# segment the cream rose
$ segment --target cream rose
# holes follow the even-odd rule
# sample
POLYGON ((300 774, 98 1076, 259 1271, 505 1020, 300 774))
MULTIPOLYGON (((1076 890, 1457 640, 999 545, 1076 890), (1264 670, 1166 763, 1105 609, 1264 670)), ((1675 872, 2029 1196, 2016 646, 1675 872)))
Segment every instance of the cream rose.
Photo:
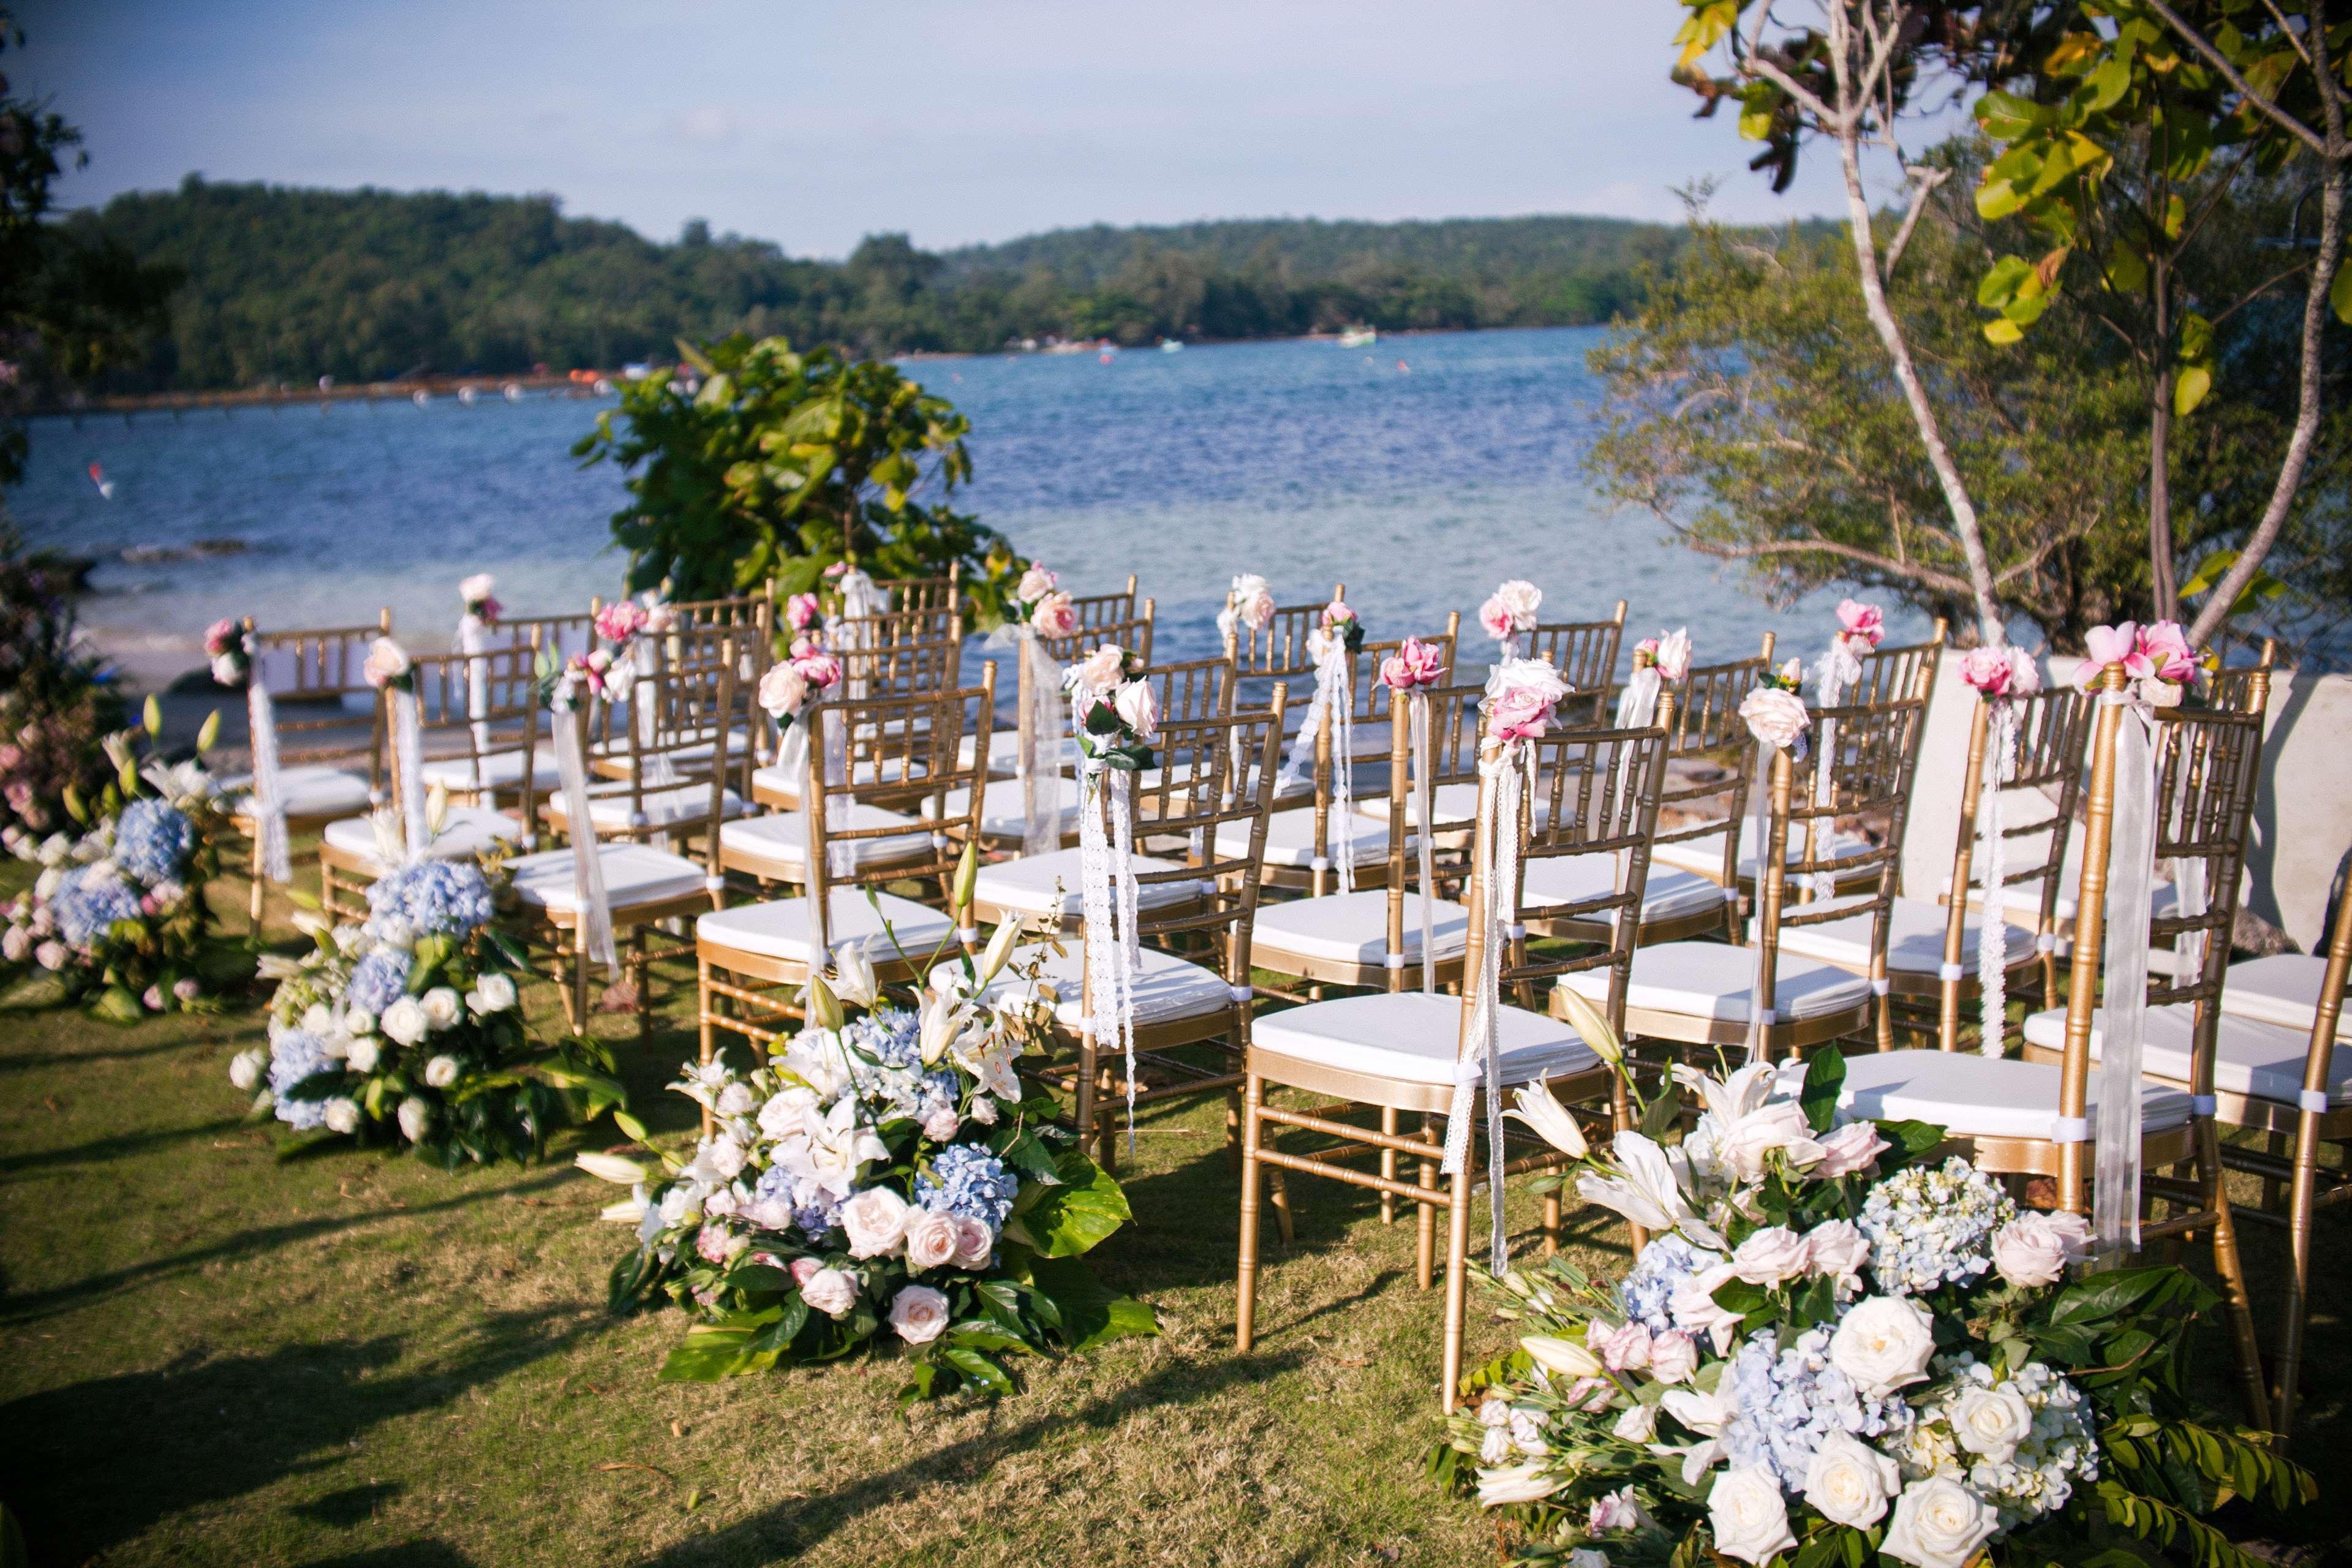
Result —
POLYGON ((464 1014, 462 1000, 456 989, 446 986, 436 986, 426 991, 418 1001, 431 1029, 438 1031, 450 1028, 462 1020, 464 1014))
POLYGON ((1806 1271, 1810 1250, 1805 1237, 1787 1227, 1776 1226, 1760 1228, 1751 1233, 1735 1250, 1729 1261, 1735 1277, 1749 1283, 1769 1288, 1776 1286, 1806 1271))
POLYGON ((772 666, 762 676, 758 685, 758 700, 763 710, 777 718, 795 716, 805 707, 810 692, 809 683, 804 674, 791 661, 782 661, 772 666))
POLYGON ((1693 1335, 1677 1331, 1668 1331, 1654 1337, 1649 1344, 1650 1370, 1658 1382, 1670 1384, 1685 1382, 1696 1371, 1699 1357, 1696 1340, 1693 1335))
POLYGON ((1875 1163, 1878 1154, 1892 1147, 1878 1132, 1875 1124, 1867 1121, 1850 1122, 1819 1140, 1824 1157, 1806 1173, 1814 1179, 1828 1179, 1863 1172, 1875 1163))
POLYGON ((373 1073, 380 1058, 380 1046, 373 1037, 363 1036, 351 1039, 345 1058, 350 1070, 362 1074, 373 1073))
POLYGON ((1833 1522, 1864 1529, 1882 1518, 1900 1484, 1899 1468, 1893 1459, 1848 1433, 1833 1432, 1821 1440, 1808 1467, 1803 1486, 1803 1500, 1833 1522))
POLYGON ((1924 1308, 1907 1298, 1880 1296, 1862 1300, 1841 1321, 1830 1342, 1831 1363, 1871 1396, 1879 1397, 1922 1379, 1934 1349, 1931 1317, 1924 1308))
POLYGON ((888 1315, 889 1323, 901 1339, 911 1344, 924 1344, 939 1338, 948 1326, 948 1299, 940 1291, 925 1287, 911 1284, 901 1289, 893 1300, 888 1315))
POLYGON ((848 1237, 850 1255, 862 1258, 887 1255, 895 1249, 903 1237, 908 1221, 908 1205, 887 1188, 873 1187, 854 1193, 841 1206, 839 1223, 848 1237))
POLYGON ((2088 1251, 2091 1229, 2084 1216, 2076 1214, 2029 1212, 2021 1215, 1996 1232, 1991 1244, 1992 1262, 2003 1279, 2017 1287, 2038 1287, 2055 1283, 2067 1265, 2088 1251))
POLYGON ((502 973, 482 974, 478 980, 473 992, 474 1001, 468 1003, 475 1011, 487 1014, 513 1008, 517 1002, 517 988, 511 977, 502 973))
POLYGON ((801 1286, 802 1298, 810 1308, 837 1319, 844 1317, 856 1306, 859 1291, 855 1279, 845 1271, 830 1268, 820 1268, 810 1274, 801 1286))
POLYGON ((1740 705, 1739 714, 1754 738, 1775 749, 1787 749, 1811 724, 1811 716, 1802 700, 1794 693, 1776 688, 1759 687, 1750 690, 1740 705))
POLYGON ((975 1271, 986 1268, 991 1262, 994 1249, 995 1233, 986 1222, 970 1215, 955 1215, 957 1238, 953 1262, 957 1268, 975 1271))
POLYGON ((1779 1151, 1792 1168, 1803 1169, 1819 1163, 1824 1154, 1800 1104, 1785 1100, 1767 1104, 1740 1117, 1722 1130, 1717 1156, 1729 1163, 1741 1180, 1755 1181, 1765 1175, 1768 1155, 1779 1151))
POLYGON ((1656 1405, 1637 1402, 1627 1407, 1612 1426, 1612 1435, 1624 1441, 1647 1444, 1654 1437, 1658 1410, 1656 1405))
POLYGON ((2033 1429, 2033 1413, 2023 1398, 2011 1389, 1972 1389, 1958 1401, 1948 1418, 1955 1438, 1962 1447, 1994 1464, 2006 1463, 2033 1429))
POLYGON ((1841 1280, 1856 1279, 1871 1253, 1869 1241, 1850 1220, 1832 1220, 1806 1232, 1807 1267, 1811 1273, 1841 1280))
POLYGON ((358 1104, 351 1099, 337 1097, 327 1100, 324 1107, 325 1121, 330 1130, 339 1134, 347 1134, 356 1131, 362 1115, 358 1104))
POLYGON ((457 1082, 461 1069, 456 1058, 445 1054, 434 1057, 427 1062, 424 1073, 425 1079, 428 1086, 439 1089, 452 1088, 457 1082))
POLYGON ((1156 735, 1160 718, 1156 692, 1149 681, 1138 679, 1129 681, 1117 689, 1114 698, 1114 707, 1119 717, 1140 739, 1149 740, 1156 735))
POLYGON ((404 995, 397 998, 384 1010, 379 1021, 379 1026, 384 1035, 402 1046, 414 1045, 424 1037, 429 1029, 429 1020, 415 998, 404 995))
POLYGON ((1024 604, 1034 604, 1055 591, 1058 584, 1058 574, 1044 566, 1033 563, 1024 571, 1015 588, 1015 597, 1024 604))
POLYGON ((1119 684, 1124 676, 1124 653, 1115 645, 1104 644, 1076 665, 1074 673, 1077 683, 1087 690, 1099 695, 1108 693, 1119 684))
POLYGON ((1709 1516, 1717 1552, 1755 1564, 1762 1564, 1779 1553, 1795 1546, 1780 1483, 1772 1469, 1759 1464, 1728 1470, 1717 1479, 1708 1495, 1709 1516))
POLYGON ((906 1256, 909 1271, 919 1273, 949 1263, 954 1258, 960 1238, 954 1216, 928 1209, 918 1209, 909 1215, 905 1230, 906 1256))
POLYGON ((1895 1503, 1893 1519, 1880 1548, 1881 1553, 1922 1568, 1963 1568, 1999 1522, 1995 1510, 1960 1483, 1943 1476, 1930 1476, 1907 1486, 1895 1503))
POLYGON ((411 669, 411 658, 400 645, 387 637, 380 637, 372 644, 362 668, 363 677, 369 685, 381 688, 409 674, 411 669))

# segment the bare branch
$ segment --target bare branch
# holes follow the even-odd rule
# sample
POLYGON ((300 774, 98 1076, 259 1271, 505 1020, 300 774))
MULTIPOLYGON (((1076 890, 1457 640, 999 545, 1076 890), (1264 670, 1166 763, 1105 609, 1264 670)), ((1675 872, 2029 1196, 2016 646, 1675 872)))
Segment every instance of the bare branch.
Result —
POLYGON ((1840 542, 1821 539, 1761 541, 1739 545, 1690 537, 1685 529, 1686 547, 1719 559, 1734 560, 1811 554, 1823 555, 1864 564, 1881 572, 1965 598, 1974 598, 1975 589, 1968 580, 1943 572, 1902 562, 1871 551, 1840 542))
POLYGON ((2301 261, 2266 279, 2212 318, 2211 324, 2217 328, 2237 311, 2265 293, 2279 283, 2307 269, 2311 263, 2301 261))
POLYGON ((1883 268, 1884 274, 1891 278, 1897 266, 1916 225, 1935 190, 1949 178, 1951 171, 1927 169, 1921 166, 1912 166, 1906 170, 1916 185, 1906 215, 1888 247, 1883 268))

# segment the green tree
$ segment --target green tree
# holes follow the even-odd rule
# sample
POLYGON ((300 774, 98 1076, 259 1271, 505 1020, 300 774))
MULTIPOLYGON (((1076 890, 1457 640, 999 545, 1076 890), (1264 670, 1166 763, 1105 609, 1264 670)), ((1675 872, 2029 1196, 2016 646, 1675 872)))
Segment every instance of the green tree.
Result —
POLYGON ((971 474, 966 417, 887 363, 850 358, 830 347, 796 352, 786 339, 738 333, 700 346, 677 344, 686 364, 623 386, 621 400, 573 449, 588 464, 612 459, 625 470, 632 501, 611 520, 614 537, 630 553, 629 585, 639 590, 668 580, 677 598, 721 597, 772 584, 779 595, 809 590, 832 563, 853 559, 878 577, 940 575, 961 562, 979 619, 1001 613, 1003 590, 1020 565, 994 531, 950 508, 946 498, 971 474))

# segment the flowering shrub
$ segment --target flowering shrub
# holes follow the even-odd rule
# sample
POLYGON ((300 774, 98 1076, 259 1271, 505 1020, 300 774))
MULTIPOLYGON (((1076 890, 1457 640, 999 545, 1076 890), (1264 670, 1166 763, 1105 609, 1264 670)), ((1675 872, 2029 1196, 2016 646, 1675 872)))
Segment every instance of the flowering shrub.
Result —
POLYGON ((635 1190, 605 1217, 637 1226, 636 1245, 614 1266, 610 1289, 616 1311, 666 1297, 696 1321, 662 1371, 664 1380, 704 1381, 840 1356, 892 1339, 905 1350, 913 1376, 900 1394, 907 1401, 967 1388, 996 1394, 1012 1388, 1004 1357, 1158 1331, 1150 1309, 1104 1289, 1080 1258, 1129 1217, 1123 1191, 1054 1124, 1055 1100, 1021 1079, 1015 1064, 1043 1026, 1032 986, 995 1007, 982 1005, 1019 931, 1009 924, 950 989, 888 1000, 855 957, 835 981, 809 987, 810 1023, 753 1068, 689 1062, 676 1088, 709 1111, 709 1128, 683 1164, 663 1155, 667 1174, 616 1155, 581 1155, 582 1167, 635 1190))
POLYGON ((1579 1159, 1578 1191, 1654 1233, 1613 1289, 1562 1258, 1492 1281, 1501 1314, 1525 1330, 1517 1350, 1465 1380, 1475 1400, 1449 1420, 1434 1468, 1517 1526, 1518 1561, 1573 1560, 1580 1568, 1689 1568, 1713 1558, 1799 1568, 1858 1568, 1874 1560, 1926 1568, 2139 1562, 2130 1548, 2187 1544, 2200 1568, 2252 1563, 2200 1518, 2233 1494, 2284 1503, 2313 1494, 2311 1477, 2271 1453, 2262 1434, 2211 1426, 2183 1400, 2180 1354, 2190 1320, 2215 1298, 2181 1268, 2141 1266, 2064 1278, 2089 1238, 2080 1215, 2020 1213, 1999 1184, 1959 1157, 1930 1161, 1943 1130, 1916 1122, 1835 1122, 1843 1058, 1822 1051, 1801 1078, 1758 1064, 1719 1081, 1682 1067, 1641 1121, 1599 1155, 1541 1087, 1521 1092, 1519 1115, 1579 1159), (1706 1107, 1676 1146, 1659 1142, 1680 1120, 1683 1089, 1696 1090, 1706 1107))
POLYGON ((88 801, 102 789, 113 771, 100 742, 124 723, 122 704, 100 667, 76 651, 73 602, 79 574, 73 566, 46 552, 22 552, 13 532, 0 523, 0 829, 47 835, 67 821, 68 791, 88 801))
MULTIPOLYGON (((17 857, 43 867, 32 888, 1 910, 0 970, 53 972, 62 983, 62 999, 88 1004, 99 1016, 127 1023, 154 1013, 214 1007, 199 974, 213 931, 203 889, 217 869, 221 819, 209 775, 197 760, 173 764, 136 756, 136 731, 106 736, 99 752, 114 773, 89 805, 76 790, 63 803, 72 821, 86 827, 78 837, 60 829, 42 838, 14 824, 0 829, 0 840, 17 857)), ((150 702, 148 737, 160 728, 160 715, 150 702)))
POLYGON ((265 954, 260 973, 278 983, 270 1007, 268 1045, 241 1053, 231 1064, 232 1083, 255 1096, 254 1107, 307 1135, 282 1147, 286 1155, 339 1137, 403 1145, 443 1166, 537 1157, 551 1128, 569 1115, 588 1121, 610 1107, 622 1118, 625 1101, 608 1056, 586 1040, 570 1040, 551 1053, 533 1049, 519 1005, 522 952, 491 926, 492 893, 481 868, 467 863, 420 859, 381 879, 369 889, 370 919, 339 926, 313 913, 297 917, 315 946, 298 960, 265 954))

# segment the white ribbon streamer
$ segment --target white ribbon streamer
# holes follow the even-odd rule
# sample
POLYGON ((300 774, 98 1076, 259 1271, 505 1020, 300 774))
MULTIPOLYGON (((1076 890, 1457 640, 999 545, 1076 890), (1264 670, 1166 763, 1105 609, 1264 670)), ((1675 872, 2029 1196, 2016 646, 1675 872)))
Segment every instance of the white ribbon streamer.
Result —
MULTIPOLYGON (((2005 1055, 2007 942, 2006 853, 2003 786, 2014 770, 2018 734, 2018 716, 2014 704, 2005 696, 1989 698, 1994 739, 1990 756, 1990 775, 1981 791, 1978 822, 1984 844, 1978 940, 1977 970, 1980 994, 1980 1054, 1994 1059, 2005 1055)), ((1958 894, 1965 903, 1965 889, 1958 894)))
POLYGON ((1413 773, 1412 784, 1412 815, 1410 821, 1416 834, 1422 983, 1423 994, 1436 994, 1436 963, 1434 954, 1434 892, 1431 715, 1427 692, 1413 687, 1407 694, 1413 773))
POLYGON ((393 717, 393 744, 394 770, 406 854, 412 862, 424 855, 431 837, 423 773, 421 723, 418 699, 414 691, 396 685, 387 689, 393 717))
POLYGON ((2116 798, 2109 843, 2102 987, 2103 1012, 2093 1219, 2095 1255, 2103 1266, 2119 1262, 2124 1250, 2138 1250, 2142 1164, 2142 1082, 2154 862, 2155 773, 2149 710, 2129 690, 2101 693, 2101 703, 2124 710, 2116 733, 2114 764, 2116 798))
MULTIPOLYGON (((1654 663, 1637 662, 1619 700, 1613 717, 1613 727, 1620 730, 1646 729, 1654 723, 1663 687, 1662 677, 1654 663)), ((1617 784, 1621 796, 1633 786, 1630 775, 1635 753, 1633 747, 1622 742, 1618 743, 1617 784)), ((1630 875, 1631 850, 1621 849, 1615 853, 1612 891, 1620 896, 1625 892, 1630 875)), ((1627 917, 1622 909, 1612 913, 1612 921, 1627 917)), ((1637 908, 1631 915, 1638 922, 1641 912, 1637 908)))
POLYGON ((1352 799, 1352 685, 1354 658, 1339 632, 1315 634, 1309 644, 1317 658, 1316 689, 1307 712, 1287 754, 1277 779, 1276 797, 1305 784, 1313 766, 1318 741, 1328 723, 1332 731, 1331 800, 1326 821, 1327 842, 1336 824, 1337 842, 1328 846, 1338 865, 1338 889, 1342 893, 1354 891, 1354 830, 1352 799))
POLYGON ((1062 692, 1059 672, 1033 627, 1021 627, 1016 770, 1022 784, 1024 802, 1023 856, 1033 857, 1056 850, 1061 843, 1062 800, 1061 756, 1063 744, 1062 692))
POLYGON ((478 793, 485 787, 481 771, 481 758, 489 747, 488 666, 488 626, 470 608, 458 624, 453 649, 467 659, 467 705, 474 752, 473 785, 478 793))
MULTIPOLYGON (((1749 788, 1754 840, 1756 847, 1756 915, 1759 928, 1750 941, 1751 954, 1748 1019, 1746 1039, 1747 1061, 1759 1060, 1765 1026, 1763 1003, 1765 943, 1762 925, 1767 860, 1769 855, 1770 793, 1774 748, 1759 739, 1755 742, 1753 775, 1749 788)), ((1735 842, 1735 883, 1726 889, 1727 896, 1736 896, 1737 847, 1735 842)), ((1740 828, 1734 823, 1727 827, 1737 841, 1740 828)))
POLYGON ((1490 1269, 1499 1275, 1507 1264, 1504 1208, 1504 1148, 1499 1058, 1502 951, 1515 920, 1520 868, 1520 826, 1525 791, 1532 785, 1534 745, 1525 741, 1505 743, 1493 757, 1480 759, 1479 772, 1492 785, 1482 789, 1475 872, 1480 887, 1482 941, 1478 973, 1465 979, 1473 987, 1473 1008, 1465 1055, 1459 1059, 1448 1117, 1443 1171, 1451 1175, 1466 1170, 1471 1148, 1473 1096, 1484 1086, 1489 1149, 1490 1269))
MULTIPOLYGON (((872 578, 861 569, 852 564, 838 582, 843 608, 844 651, 863 654, 876 647, 876 628, 871 618, 887 612, 887 599, 872 578)), ((868 695, 867 668, 872 660, 851 657, 843 660, 850 671, 845 694, 853 700, 868 695)))
MULTIPOLYGON (((1836 634, 1817 666, 1817 706, 1824 710, 1840 704, 1847 687, 1860 679, 1864 671, 1859 658, 1851 651, 1844 633, 1836 634)), ((1820 740, 1812 791, 1815 805, 1826 805, 1832 800, 1836 719, 1825 716, 1820 719, 1820 740)), ((1808 898, 1820 901, 1834 895, 1834 874, 1827 870, 1816 870, 1807 877, 1808 898)), ((1820 849, 1821 828, 1817 818, 1810 829, 1811 840, 1808 847, 1808 858, 1820 849)))
POLYGON ((251 807, 256 826, 256 860, 265 879, 282 885, 291 882, 290 847, 279 762, 278 742, 273 700, 261 676, 259 661, 248 639, 247 698, 252 773, 251 807))
POLYGON ((1100 1049, 1107 1043, 1124 1061, 1129 1152, 1133 1152, 1136 1076, 1134 974, 1140 957, 1137 927, 1140 895, 1134 877, 1129 773, 1089 757, 1084 763, 1081 821, 1081 884, 1088 1013, 1085 1027, 1100 1049))
POLYGON ((617 973, 619 962, 597 839, 593 826, 585 762, 570 695, 560 688, 554 700, 553 735, 560 782, 565 796, 565 811, 573 856, 573 885, 576 918, 583 923, 586 959, 602 963, 609 973, 617 973))

